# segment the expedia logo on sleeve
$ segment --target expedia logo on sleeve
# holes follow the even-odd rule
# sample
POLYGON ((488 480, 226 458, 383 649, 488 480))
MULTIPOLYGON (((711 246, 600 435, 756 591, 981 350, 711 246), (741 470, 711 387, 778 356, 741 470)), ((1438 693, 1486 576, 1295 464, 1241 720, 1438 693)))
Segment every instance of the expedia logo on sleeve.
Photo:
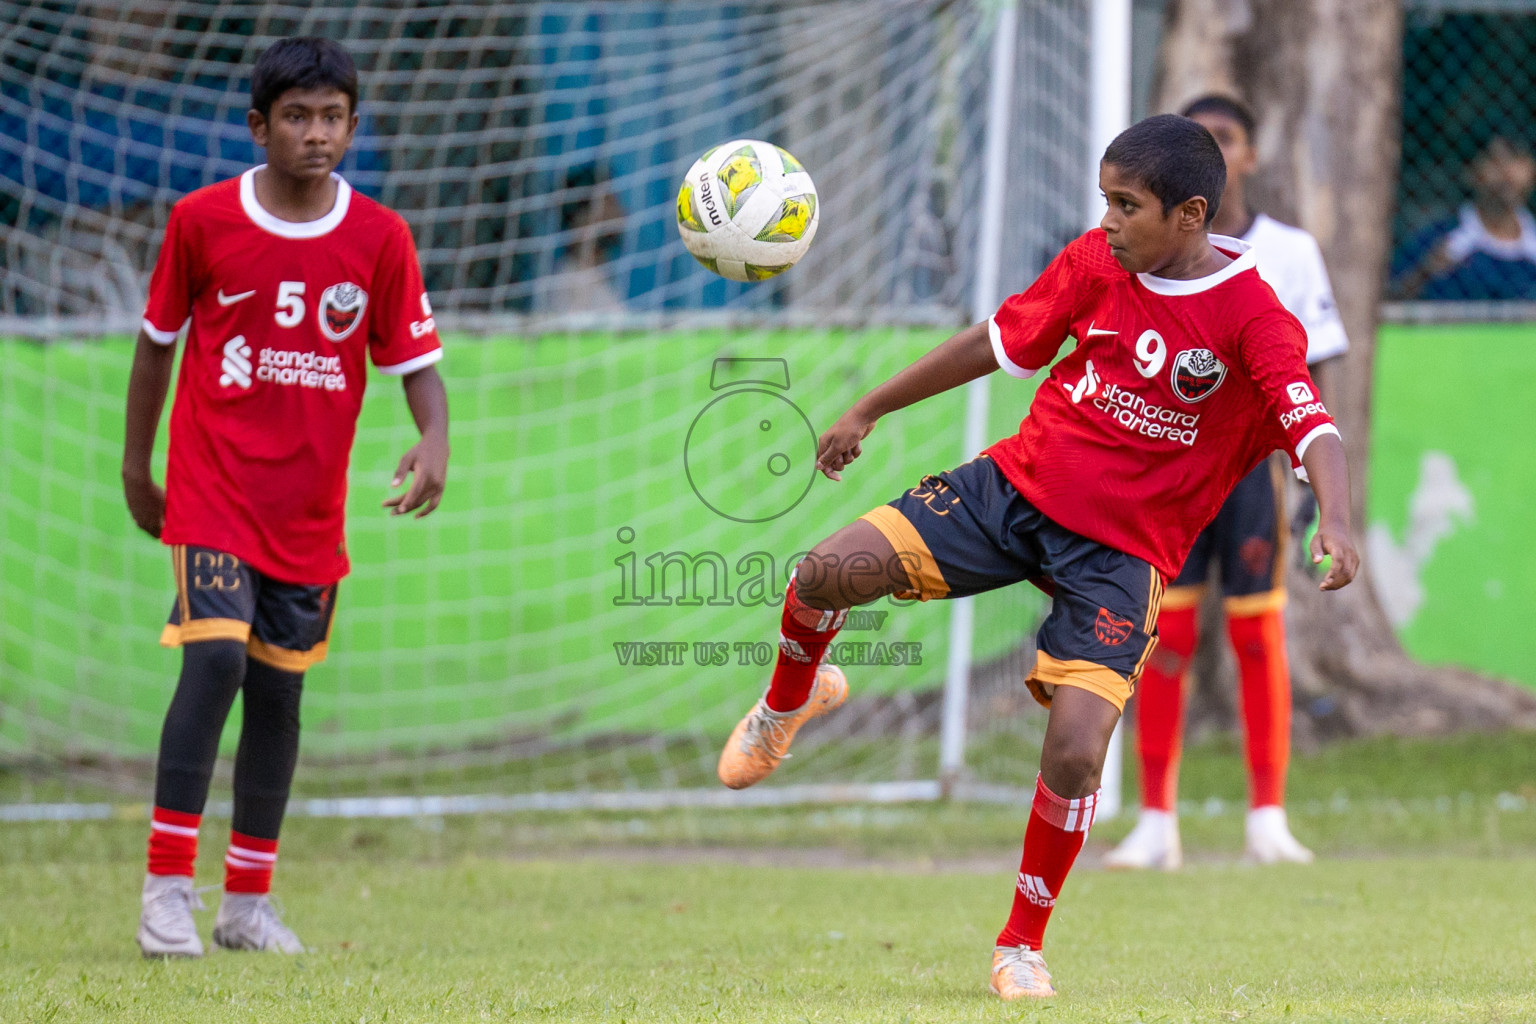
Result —
POLYGON ((350 281, 325 288, 320 300, 320 326, 325 336, 334 342, 341 342, 356 329, 367 306, 368 294, 359 286, 350 281))
POLYGON ((436 325, 427 293, 423 291, 420 297, 420 305, 423 319, 411 322, 409 328, 412 339, 418 339, 436 330, 436 325))
POLYGON ((1177 356, 1172 367, 1171 382, 1175 392, 1183 401, 1191 403, 1198 402, 1208 397, 1218 388, 1226 376, 1227 368, 1209 349, 1187 349, 1177 356))

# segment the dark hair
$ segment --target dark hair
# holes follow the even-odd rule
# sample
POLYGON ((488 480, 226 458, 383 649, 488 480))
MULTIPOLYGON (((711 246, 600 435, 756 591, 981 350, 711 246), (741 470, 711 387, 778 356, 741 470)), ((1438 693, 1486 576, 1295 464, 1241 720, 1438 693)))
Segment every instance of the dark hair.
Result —
POLYGON ((1198 98, 1187 104, 1181 112, 1182 116, 1192 118, 1199 114, 1207 113, 1225 117, 1237 122, 1242 127, 1249 142, 1254 142, 1257 123, 1252 111, 1238 99, 1223 94, 1208 94, 1198 98))
POLYGON ((1201 196, 1207 200, 1205 223, 1209 223, 1218 210, 1226 179, 1225 160, 1213 136, 1202 126, 1187 117, 1162 113, 1146 118, 1120 133, 1104 151, 1103 162, 1113 165, 1153 193, 1162 203, 1164 217, 1176 206, 1195 196, 1201 196))
POLYGON ((294 37, 281 40, 264 51, 257 60, 252 73, 252 108, 268 118, 273 103, 285 92, 291 89, 335 88, 347 95, 351 111, 356 112, 358 96, 358 81, 356 67, 350 55, 335 41, 317 37, 294 37))

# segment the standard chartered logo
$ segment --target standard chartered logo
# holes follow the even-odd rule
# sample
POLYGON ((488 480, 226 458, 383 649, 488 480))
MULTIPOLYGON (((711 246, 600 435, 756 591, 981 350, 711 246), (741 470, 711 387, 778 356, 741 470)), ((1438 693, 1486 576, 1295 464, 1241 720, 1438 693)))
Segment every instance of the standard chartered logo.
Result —
POLYGON ((1078 405, 1084 396, 1090 397, 1097 393, 1100 380, 1091 358, 1086 364, 1083 378, 1074 386, 1068 387, 1073 403, 1078 405))
POLYGON ((1151 438, 1168 438, 1187 446, 1194 446, 1198 433, 1199 414, 1182 412, 1175 408, 1158 406, 1147 402, 1142 396, 1112 383, 1106 385, 1102 395, 1094 400, 1093 405, 1107 414, 1124 429, 1151 438))
POLYGON ((312 352, 263 348, 259 354, 256 379, 277 384, 330 391, 346 390, 346 379, 340 356, 335 355, 327 356, 312 352))
POLYGON ((346 391, 346 377, 340 356, 280 349, 262 348, 253 364, 252 351, 242 334, 224 344, 219 384, 226 387, 234 385, 244 389, 250 388, 253 380, 275 384, 327 391, 346 391))
POLYGON ((220 386, 236 385, 247 390, 251 385, 252 364, 250 360, 251 350, 242 335, 238 335, 225 343, 223 350, 222 373, 220 379, 220 386))

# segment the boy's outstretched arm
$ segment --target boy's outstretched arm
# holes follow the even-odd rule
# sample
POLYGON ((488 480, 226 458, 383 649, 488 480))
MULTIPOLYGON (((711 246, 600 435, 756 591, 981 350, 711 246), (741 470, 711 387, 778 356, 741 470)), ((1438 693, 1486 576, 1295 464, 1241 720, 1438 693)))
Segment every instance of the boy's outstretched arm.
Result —
POLYGON ((841 481, 840 471, 861 454, 861 443, 881 416, 967 383, 999 369, 990 341, 987 322, 965 328, 903 370, 862 397, 819 438, 816 465, 830 480, 841 481))
POLYGON ((1350 535, 1349 524, 1349 484, 1345 450, 1339 437, 1333 434, 1322 434, 1307 445, 1302 460, 1319 505, 1319 525, 1310 545, 1313 563, 1319 564, 1325 555, 1333 556, 1331 567, 1320 585, 1321 590, 1337 590, 1347 585, 1358 572, 1359 556, 1350 535))
POLYGON ((142 329, 138 336, 131 372, 127 398, 125 438, 122 474, 125 497, 131 515, 137 525, 153 537, 159 538, 163 530, 165 511, 165 492, 151 476, 151 456, 172 373, 176 344, 158 344, 142 329))
POLYGON ((411 485, 405 493, 385 500, 382 506, 391 508, 394 516, 420 509, 415 518, 427 516, 439 505, 445 486, 449 455, 447 398, 444 384, 433 365, 404 376, 403 385, 408 406, 422 438, 402 456, 390 486, 398 487, 409 473, 413 475, 411 485))

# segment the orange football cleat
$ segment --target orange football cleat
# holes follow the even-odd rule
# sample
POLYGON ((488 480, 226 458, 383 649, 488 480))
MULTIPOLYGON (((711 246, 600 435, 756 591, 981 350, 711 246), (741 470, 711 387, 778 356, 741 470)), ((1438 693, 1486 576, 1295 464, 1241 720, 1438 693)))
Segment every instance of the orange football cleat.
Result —
POLYGON ((1013 947, 997 946, 994 950, 990 989, 1004 1000, 1053 997, 1057 994, 1041 953, 1024 946, 1013 947))
POLYGON ((827 714, 844 703, 848 694, 848 685, 842 669, 825 662, 819 666, 816 678, 806 703, 796 711, 774 712, 760 699, 750 713, 737 724, 722 752, 717 771, 721 782, 731 789, 743 789, 760 781, 774 771, 788 754, 789 747, 797 731, 811 719, 827 714))

